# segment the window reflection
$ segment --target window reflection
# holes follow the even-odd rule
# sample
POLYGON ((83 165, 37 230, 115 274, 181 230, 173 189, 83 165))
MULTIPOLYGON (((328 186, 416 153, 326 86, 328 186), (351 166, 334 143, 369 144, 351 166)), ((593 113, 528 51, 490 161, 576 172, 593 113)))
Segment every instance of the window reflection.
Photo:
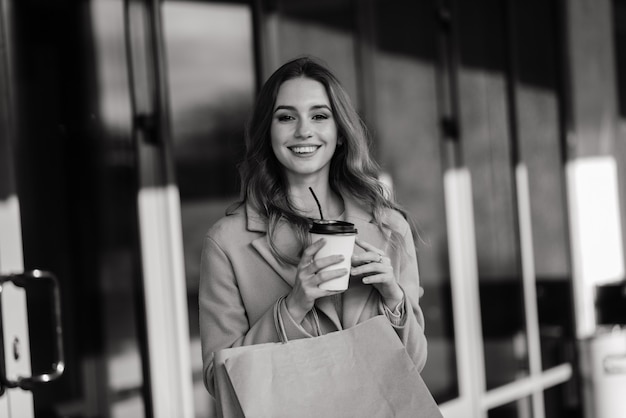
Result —
POLYGON ((532 410, 531 401, 530 397, 526 397, 514 402, 509 403, 493 409, 489 410, 487 416, 489 418, 532 418, 533 416, 532 410))
POLYGON ((359 75, 356 63, 358 46, 355 41, 356 25, 354 1, 346 0, 322 0, 318 1, 302 0, 277 0, 272 2, 272 8, 267 7, 266 13, 276 12, 278 17, 275 29, 275 37, 271 38, 272 43, 268 55, 274 57, 275 61, 271 63, 272 67, 270 72, 286 61, 295 57, 307 54, 320 58, 327 64, 339 79, 355 104, 361 103, 357 84, 359 75))
POLYGON ((208 416, 212 408, 212 402, 202 383, 202 369, 199 338, 197 293, 199 274, 199 258, 204 235, 210 226, 223 215, 226 207, 238 198, 239 178, 236 167, 242 155, 244 126, 250 113, 255 92, 255 82, 251 8, 247 4, 222 2, 165 1, 162 8, 167 56, 175 170, 181 197, 181 212, 188 299, 196 416, 208 416))
POLYGON ((579 418, 582 416, 581 397, 576 384, 574 380, 570 380, 569 382, 550 388, 544 392, 545 417, 554 418, 579 418))
POLYGON ((517 76, 519 81, 515 91, 517 108, 516 117, 519 138, 518 142, 520 158, 527 167, 533 243, 533 252, 537 291, 538 314, 543 370, 568 362, 575 363, 573 356, 574 347, 571 269, 568 251, 569 247, 564 184, 560 122, 557 35, 553 25, 557 20, 556 3, 538 0, 513 3, 516 18, 514 51, 517 57, 517 76))
POLYGON ((515 178, 513 165, 517 154, 510 124, 510 99, 507 88, 506 26, 501 18, 504 14, 503 4, 488 0, 480 0, 476 5, 458 1, 458 15, 466 18, 460 22, 459 44, 462 68, 460 78, 462 149, 464 161, 472 177, 475 234, 480 293, 480 298, 486 380, 488 390, 512 381, 528 374, 528 355, 522 282, 521 255, 515 178), (476 7, 485 13, 473 13, 476 7))
POLYGON ((375 141, 383 169, 393 178, 394 190, 398 199, 416 223, 419 234, 416 238, 421 282, 425 292, 420 302, 426 318, 426 331, 429 347, 428 361, 422 375, 435 399, 440 403, 456 398, 459 393, 452 311, 448 246, 443 183, 444 160, 441 150, 437 108, 436 69, 437 56, 436 23, 432 18, 432 4, 407 0, 377 1, 372 13, 375 24, 375 51, 373 55, 373 81, 365 83, 367 89, 372 89, 375 103, 367 105, 376 134, 375 141))
POLYGON ((251 31, 251 14, 248 6, 241 5, 188 2, 167 2, 163 7, 169 74, 172 124, 177 177, 182 199, 203 199, 209 197, 226 197, 237 193, 238 179, 235 166, 241 155, 243 144, 243 129, 249 114, 254 93, 254 80, 251 31))

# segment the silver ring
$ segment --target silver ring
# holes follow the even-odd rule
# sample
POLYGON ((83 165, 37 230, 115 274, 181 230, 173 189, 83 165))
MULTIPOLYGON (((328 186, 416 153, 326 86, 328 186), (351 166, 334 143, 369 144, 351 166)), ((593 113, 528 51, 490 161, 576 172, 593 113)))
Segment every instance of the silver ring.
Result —
POLYGON ((384 262, 383 261, 383 257, 384 258, 382 254, 379 254, 379 258, 377 262, 380 263, 384 262))

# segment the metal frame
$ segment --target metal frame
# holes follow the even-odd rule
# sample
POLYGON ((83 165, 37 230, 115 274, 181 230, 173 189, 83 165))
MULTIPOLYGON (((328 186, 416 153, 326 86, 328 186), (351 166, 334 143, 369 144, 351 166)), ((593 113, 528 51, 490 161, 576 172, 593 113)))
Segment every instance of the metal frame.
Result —
POLYGON ((464 168, 448 170, 443 177, 446 194, 446 214, 448 221, 454 314, 454 325, 457 338, 457 362, 459 374, 459 398, 441 405, 442 413, 448 418, 486 417, 489 410, 530 396, 534 418, 544 418, 543 390, 568 381, 573 375, 572 364, 565 363, 547 370, 542 370, 535 288, 535 280, 527 178, 525 166, 518 166, 516 171, 522 255, 523 282, 530 368, 530 375, 492 390, 486 390, 482 338, 478 277, 476 258, 471 178, 469 171, 464 168))
POLYGON ((173 417, 192 418, 194 414, 192 372, 190 356, 190 343, 185 280, 179 193, 174 180, 173 160, 171 156, 171 143, 165 58, 163 44, 160 2, 156 0, 124 0, 128 67, 133 117, 133 136, 136 146, 139 170, 138 211, 147 340, 147 374, 150 386, 146 415, 157 418, 173 417))

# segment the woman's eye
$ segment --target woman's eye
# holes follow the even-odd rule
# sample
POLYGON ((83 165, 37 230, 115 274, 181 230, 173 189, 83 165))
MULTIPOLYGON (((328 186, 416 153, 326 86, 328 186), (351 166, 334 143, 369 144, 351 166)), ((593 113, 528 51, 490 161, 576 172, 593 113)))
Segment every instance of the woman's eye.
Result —
POLYGON ((280 122, 284 122, 294 120, 294 118, 292 116, 288 115, 279 115, 277 118, 278 121, 280 122))
POLYGON ((314 115, 313 118, 315 120, 325 120, 329 118, 328 115, 324 114, 316 114, 318 115, 314 115))

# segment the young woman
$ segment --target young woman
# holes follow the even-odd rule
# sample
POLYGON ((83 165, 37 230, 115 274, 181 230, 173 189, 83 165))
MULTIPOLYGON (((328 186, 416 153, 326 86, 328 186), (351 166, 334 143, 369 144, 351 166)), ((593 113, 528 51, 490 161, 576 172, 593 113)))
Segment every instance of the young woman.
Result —
POLYGON ((420 371, 426 362, 426 340, 424 334, 424 320, 419 304, 419 277, 412 232, 404 214, 390 198, 377 178, 377 166, 370 157, 366 129, 339 82, 329 70, 311 58, 299 58, 286 63, 267 80, 260 93, 247 131, 245 157, 240 167, 242 182, 242 200, 207 232, 202 253, 199 296, 200 308, 200 326, 205 384, 213 395, 213 353, 224 348, 313 337, 348 328, 378 315, 387 317, 420 371), (324 239, 311 243, 307 235, 311 220, 319 217, 318 206, 309 189, 314 190, 325 218, 344 220, 355 224, 358 234, 352 259, 351 280, 346 292, 323 290, 318 284, 345 274, 343 269, 320 271, 341 261, 341 256, 331 256, 314 260, 314 256, 325 243, 324 239))

